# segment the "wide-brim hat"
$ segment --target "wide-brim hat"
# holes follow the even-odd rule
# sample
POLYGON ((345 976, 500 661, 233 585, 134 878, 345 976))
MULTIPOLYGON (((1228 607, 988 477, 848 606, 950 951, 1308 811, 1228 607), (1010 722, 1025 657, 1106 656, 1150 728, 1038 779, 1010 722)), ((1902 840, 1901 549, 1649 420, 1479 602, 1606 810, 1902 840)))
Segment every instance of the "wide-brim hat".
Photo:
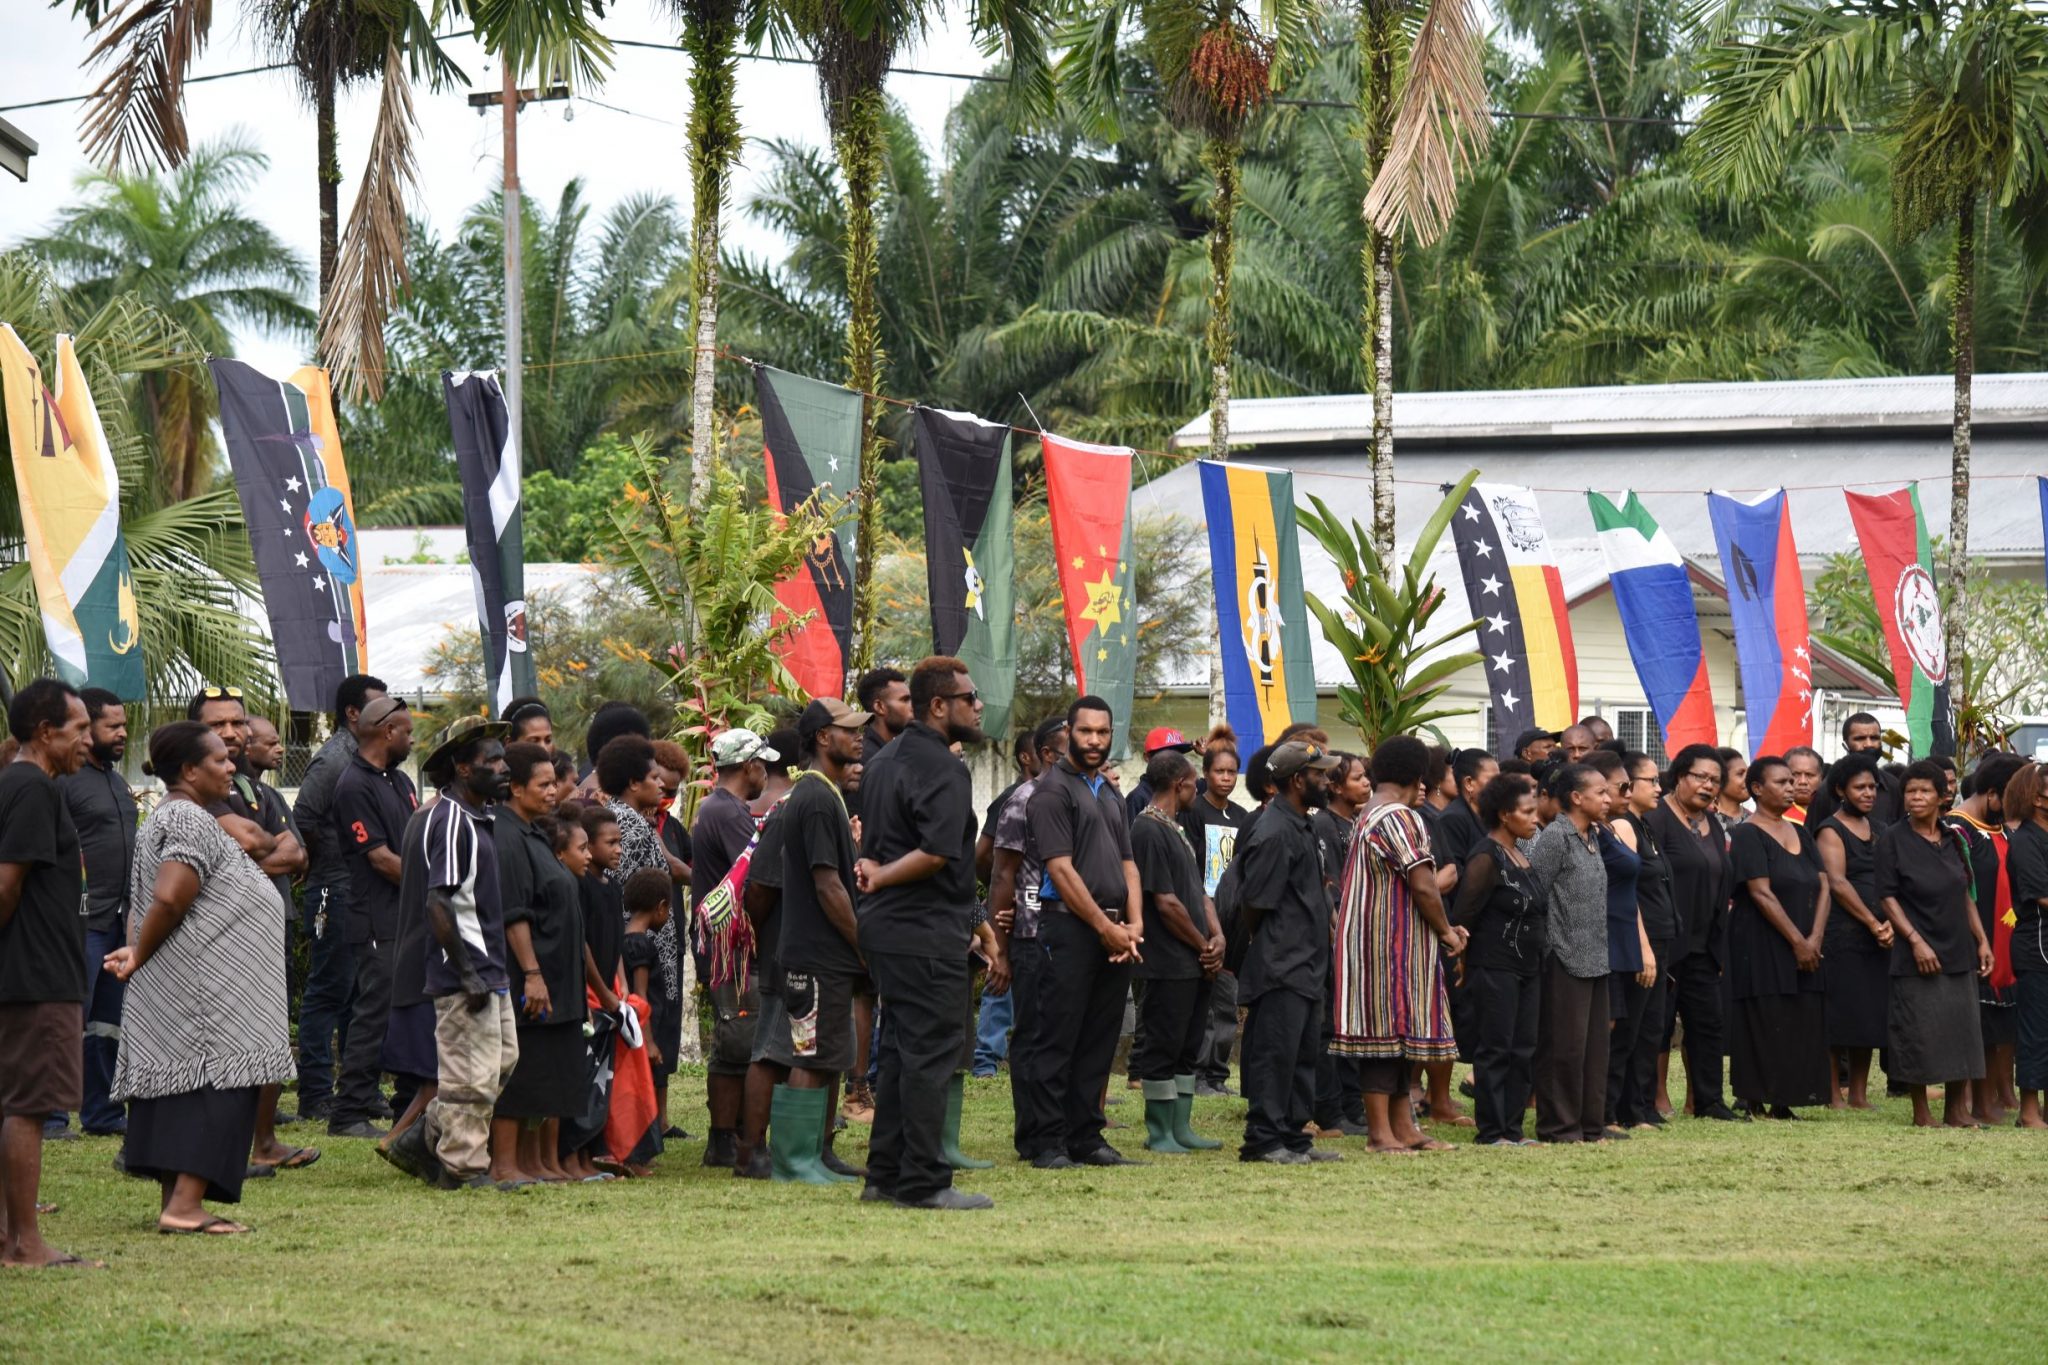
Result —
POLYGON ((498 739, 502 742, 511 736, 513 728, 510 724, 478 715, 465 715, 458 718, 442 730, 434 739, 421 765, 422 772, 441 767, 457 748, 472 740, 498 739))

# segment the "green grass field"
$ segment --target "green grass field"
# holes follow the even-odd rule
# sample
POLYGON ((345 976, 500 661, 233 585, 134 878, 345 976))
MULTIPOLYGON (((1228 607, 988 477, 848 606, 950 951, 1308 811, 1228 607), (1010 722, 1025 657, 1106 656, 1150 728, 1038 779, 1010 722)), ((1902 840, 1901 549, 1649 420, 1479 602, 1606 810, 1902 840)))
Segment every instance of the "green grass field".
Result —
MULTIPOLYGON (((884 1355, 895 1361, 954 1359, 1218 1360, 1321 1358, 2043 1359, 2048 1305, 2048 1134, 1911 1130, 1903 1100, 1864 1115, 1814 1112, 1808 1122, 1734 1125, 1675 1120, 1671 1129, 1603 1148, 1485 1150, 1469 1147, 1412 1158, 1370 1158, 1356 1139, 1335 1143, 1348 1160, 1312 1168, 1241 1167, 1234 1155, 1241 1100, 1199 1100, 1196 1125, 1231 1145, 1138 1168, 1039 1173, 1010 1160, 960 1181, 997 1199, 993 1213, 945 1216, 856 1203, 855 1190, 760 1185, 699 1167, 701 1141, 675 1147, 646 1182, 441 1194, 404 1180, 361 1142, 323 1141, 310 1126, 286 1134, 326 1148, 317 1166, 250 1185, 239 1213, 257 1232, 234 1239, 166 1238, 153 1232, 154 1188, 112 1172, 113 1139, 51 1145, 43 1194, 63 1206, 44 1226, 55 1244, 110 1262, 107 1272, 0 1272, 0 1356, 11 1360, 500 1358, 812 1360, 884 1355)), ((983 1157, 1005 1156, 1009 1090, 1002 1080, 970 1082, 966 1146, 983 1157)), ((682 1076, 676 1114, 701 1129, 702 1080, 682 1076)), ((1136 1094, 1109 1112, 1135 1126, 1110 1138, 1142 1156, 1136 1094)), ((867 1130, 855 1127, 841 1149, 857 1159, 867 1130)))

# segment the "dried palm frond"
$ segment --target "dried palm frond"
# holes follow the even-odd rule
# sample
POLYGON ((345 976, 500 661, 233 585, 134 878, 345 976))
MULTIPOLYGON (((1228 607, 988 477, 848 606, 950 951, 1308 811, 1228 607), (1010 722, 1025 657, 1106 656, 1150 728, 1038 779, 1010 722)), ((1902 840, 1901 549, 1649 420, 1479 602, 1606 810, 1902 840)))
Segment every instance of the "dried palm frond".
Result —
POLYGON ((1366 198, 1363 212, 1381 232, 1393 234, 1407 227, 1419 244, 1429 245, 1444 231, 1456 206, 1459 174, 1484 152, 1492 131, 1484 74, 1484 37, 1475 0, 1432 0, 1416 35, 1386 158, 1366 198))
POLYGON ((111 169, 180 165, 189 149, 181 91, 191 63, 204 46, 210 30, 212 0, 123 0, 101 15, 94 31, 104 33, 87 57, 86 66, 113 65, 85 104, 80 135, 87 155, 111 169))
POLYGON ((410 281, 405 257, 407 197, 418 177, 412 142, 417 131, 404 53, 395 42, 387 48, 378 117, 360 187, 339 246, 333 285, 323 303, 320 321, 320 350, 330 370, 336 390, 353 400, 381 400, 385 382, 385 324, 395 300, 410 281))

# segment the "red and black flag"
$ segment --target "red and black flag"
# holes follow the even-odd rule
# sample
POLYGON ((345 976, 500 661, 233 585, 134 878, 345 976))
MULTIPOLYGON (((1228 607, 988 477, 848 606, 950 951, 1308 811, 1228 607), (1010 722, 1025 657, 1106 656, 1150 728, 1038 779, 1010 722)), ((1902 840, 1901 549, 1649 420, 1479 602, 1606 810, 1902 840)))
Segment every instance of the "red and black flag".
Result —
POLYGON ((852 524, 851 493, 859 487, 862 397, 853 390, 757 364, 754 368, 763 429, 766 484, 770 505, 785 516, 816 495, 823 502, 845 500, 832 532, 819 538, 802 569, 776 586, 777 600, 793 615, 810 617, 800 629, 783 637, 778 652, 797 685, 811 697, 843 696, 852 654, 854 555, 848 532, 852 524))
POLYGON ((1006 735, 1014 689, 1016 654, 1012 537, 1013 514, 1011 429, 970 414, 919 406, 915 411, 915 445, 922 491, 934 652, 957 656, 967 663, 985 705, 982 728, 992 736, 1006 735))

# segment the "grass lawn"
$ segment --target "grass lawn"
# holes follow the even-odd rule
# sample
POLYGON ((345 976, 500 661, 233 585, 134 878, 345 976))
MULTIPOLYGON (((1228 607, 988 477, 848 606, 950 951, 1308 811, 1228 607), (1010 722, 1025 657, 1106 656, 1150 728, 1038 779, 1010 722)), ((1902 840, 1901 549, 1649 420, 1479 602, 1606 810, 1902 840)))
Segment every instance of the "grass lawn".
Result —
MULTIPOLYGON (((1808 1122, 1735 1125, 1675 1120, 1671 1129, 1602 1148, 1483 1150, 1469 1147, 1412 1158, 1370 1158, 1356 1139, 1336 1143, 1348 1160, 1312 1168, 1241 1167, 1234 1155, 1241 1100, 1200 1100, 1196 1125, 1229 1146, 1140 1168, 1039 1173, 1010 1160, 960 1181, 997 1199, 993 1213, 945 1216, 856 1203, 856 1190, 760 1185, 698 1167, 702 1140, 674 1147, 650 1181, 498 1192, 435 1193, 402 1178, 361 1142, 327 1141, 308 1125, 285 1134, 326 1148, 317 1166, 250 1185, 240 1211, 256 1235, 216 1240, 156 1236, 153 1188, 112 1173, 113 1139, 50 1145, 43 1194, 63 1207, 43 1225, 55 1244, 111 1263, 108 1272, 0 1272, 0 1356, 16 1360, 501 1358, 818 1360, 824 1358, 1178 1360, 1430 1358, 2041 1359, 2048 1328, 2048 1133, 1913 1131, 1901 1100, 1864 1115, 1812 1111, 1808 1122)), ((1007 1081, 970 1082, 966 1146, 986 1158, 1006 1155, 1007 1081)), ((681 1077, 677 1115, 702 1128, 702 1078, 681 1077)), ((1134 1126, 1111 1139, 1143 1156, 1136 1093, 1109 1112, 1134 1126)), ((867 1130, 854 1127, 841 1150, 857 1159, 867 1130)))

